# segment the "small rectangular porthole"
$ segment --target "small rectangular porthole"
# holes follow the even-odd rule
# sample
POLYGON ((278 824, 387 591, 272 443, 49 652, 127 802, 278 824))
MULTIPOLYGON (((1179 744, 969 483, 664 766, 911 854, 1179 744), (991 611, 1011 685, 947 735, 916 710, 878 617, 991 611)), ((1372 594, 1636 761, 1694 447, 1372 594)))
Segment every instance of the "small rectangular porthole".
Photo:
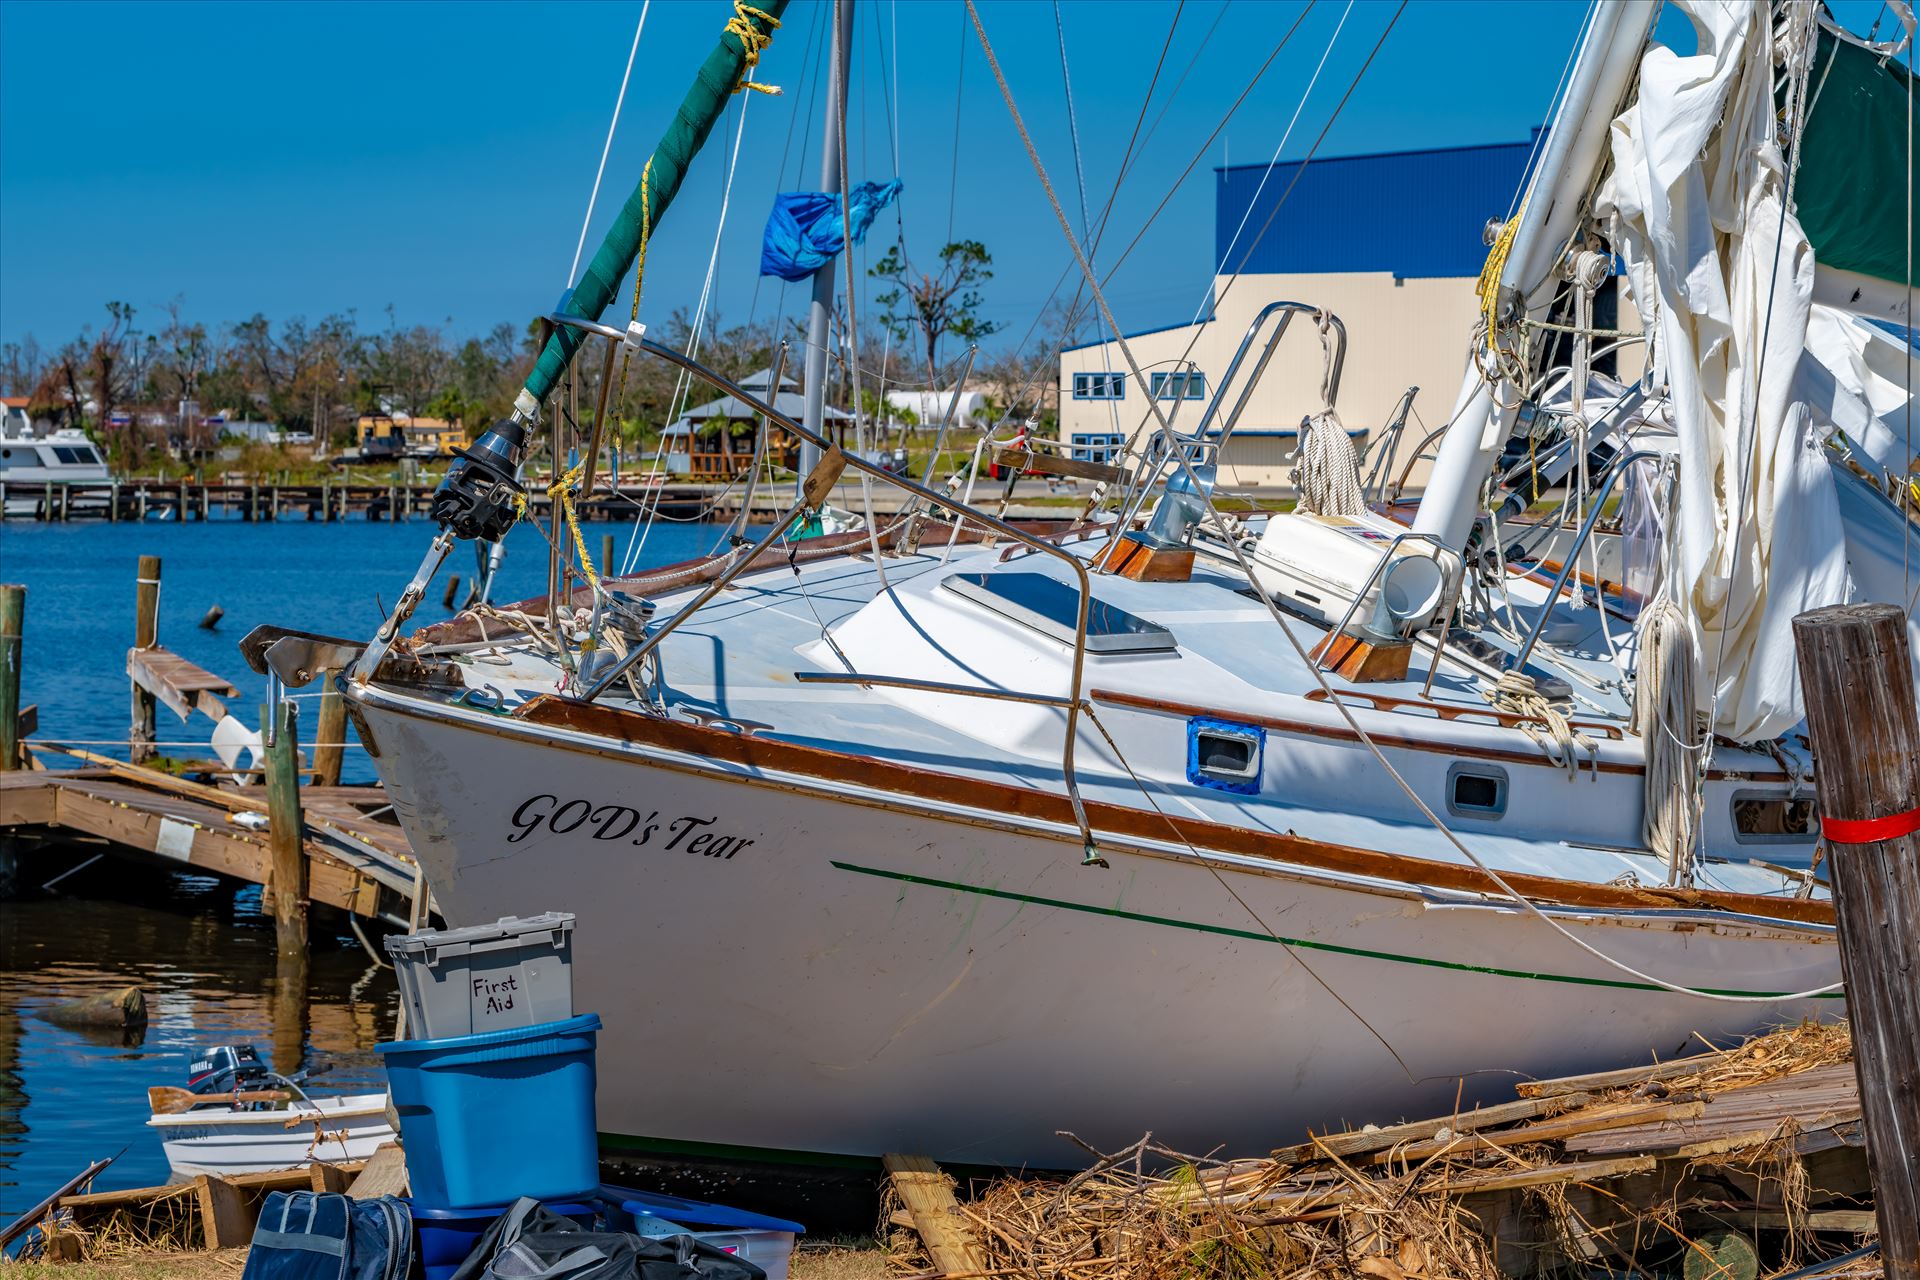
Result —
POLYGON ((1776 792, 1739 791, 1732 797, 1731 805, 1735 837, 1740 843, 1805 844, 1816 838, 1817 832, 1813 796, 1796 797, 1776 792))
POLYGON ((1259 791, 1264 751, 1264 729, 1202 716, 1188 721, 1188 780, 1200 786, 1242 794, 1254 794, 1259 791))
POLYGON ((1449 769, 1447 780, 1447 806, 1450 812, 1458 816, 1486 819, 1499 819, 1506 812, 1508 797, 1508 776, 1506 770, 1498 766, 1460 762, 1456 762, 1449 769))

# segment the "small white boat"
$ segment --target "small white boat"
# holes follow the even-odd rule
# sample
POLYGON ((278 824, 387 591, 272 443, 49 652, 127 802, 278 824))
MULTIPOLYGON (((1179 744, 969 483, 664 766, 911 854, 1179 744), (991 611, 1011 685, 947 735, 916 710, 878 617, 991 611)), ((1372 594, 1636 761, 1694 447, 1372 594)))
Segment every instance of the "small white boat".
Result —
POLYGON ((396 1138, 387 1116, 388 1095, 382 1092, 290 1101, 271 1110, 237 1110, 215 1104, 175 1114, 153 1114, 147 1123, 158 1130, 172 1174, 181 1177, 208 1174, 227 1176, 300 1167, 318 1161, 337 1163, 368 1159, 379 1146, 396 1138))

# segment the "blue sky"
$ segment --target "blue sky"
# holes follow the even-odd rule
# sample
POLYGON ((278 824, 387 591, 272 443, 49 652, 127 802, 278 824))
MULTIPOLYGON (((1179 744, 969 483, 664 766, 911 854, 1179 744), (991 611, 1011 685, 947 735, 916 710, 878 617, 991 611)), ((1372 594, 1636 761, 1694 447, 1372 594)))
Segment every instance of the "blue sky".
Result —
MULTIPOLYGON (((355 310, 364 326, 425 323, 461 336, 547 310, 561 293, 641 3, 52 3, 0 0, 0 338, 56 344, 102 316, 109 298, 132 302, 142 326, 157 325, 170 299, 207 324, 355 310)), ((929 258, 951 232, 986 242, 996 259, 985 312, 1018 337, 1071 261, 957 0, 859 0, 848 138, 853 179, 893 177, 896 132, 904 201, 875 224, 869 257, 903 228, 910 253, 929 258)), ((1345 22, 1282 157, 1305 154, 1395 11, 1385 0, 1265 2, 1186 0, 1147 121, 1160 117, 1116 203, 1109 246, 1130 241, 1301 10, 1305 20, 1173 197, 1109 290, 1120 323, 1132 329, 1191 314, 1207 287, 1212 251, 1212 165, 1269 157, 1340 23, 1345 22)), ((1580 4, 1413 0, 1321 146, 1326 155, 1519 139, 1542 118, 1582 17, 1580 4)), ((775 191, 815 186, 825 0, 795 0, 758 77, 785 87, 783 98, 742 95, 708 144, 651 245, 644 320, 696 302, 707 272, 739 110, 747 117, 715 278, 714 305, 730 324, 782 308, 779 281, 756 282, 759 237, 775 191)), ((1089 200, 1105 201, 1178 0, 1063 0, 1060 6, 1089 200)), ((723 0, 655 0, 647 19, 587 254, 591 252, 731 9, 723 0)), ((980 0, 984 20, 1057 188, 1077 220, 1078 198, 1054 7, 1034 0, 980 0)), ((1877 5, 1843 3, 1841 17, 1865 27, 1877 5)), ((785 311, 804 308, 803 287, 787 288, 785 311)))

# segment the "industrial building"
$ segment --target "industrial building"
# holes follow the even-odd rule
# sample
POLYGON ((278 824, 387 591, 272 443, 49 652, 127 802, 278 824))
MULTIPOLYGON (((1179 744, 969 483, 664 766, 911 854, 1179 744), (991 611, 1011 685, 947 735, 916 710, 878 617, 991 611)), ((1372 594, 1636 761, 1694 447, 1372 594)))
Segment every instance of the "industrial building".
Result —
MULTIPOLYGON (((1269 303, 1289 299, 1329 309, 1345 323, 1348 339, 1336 409, 1362 447, 1384 427, 1407 387, 1421 388, 1398 452, 1410 458, 1425 431, 1446 421, 1460 385, 1477 310, 1476 282, 1487 253, 1483 233, 1489 220, 1508 217, 1534 149, 1531 140, 1512 143, 1223 167, 1216 171, 1215 271, 1208 313, 1199 320, 1130 332, 1125 339, 1149 385, 1139 387, 1115 341, 1097 341, 1067 348, 1060 355, 1060 434, 1076 456, 1103 460, 1149 416, 1149 397, 1159 397, 1179 428, 1191 431, 1204 415, 1254 317, 1269 303)), ((1301 421, 1322 408, 1323 345, 1311 321, 1301 319, 1286 334, 1219 458, 1221 487, 1240 491, 1285 486, 1301 421)), ((1256 361, 1257 349, 1242 368, 1241 385, 1256 361)), ((1219 418, 1239 396, 1235 387, 1219 418)))

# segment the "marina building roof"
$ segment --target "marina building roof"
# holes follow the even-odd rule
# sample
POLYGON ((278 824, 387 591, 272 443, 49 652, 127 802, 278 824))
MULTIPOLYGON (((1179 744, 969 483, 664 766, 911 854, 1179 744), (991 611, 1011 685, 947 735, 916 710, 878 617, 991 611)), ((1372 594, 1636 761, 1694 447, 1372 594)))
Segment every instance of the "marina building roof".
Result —
POLYGON ((1277 274, 1383 271, 1402 278, 1477 276, 1487 254, 1481 233, 1487 221, 1510 216, 1536 144, 1528 141, 1344 156, 1216 168, 1216 272, 1277 274))

